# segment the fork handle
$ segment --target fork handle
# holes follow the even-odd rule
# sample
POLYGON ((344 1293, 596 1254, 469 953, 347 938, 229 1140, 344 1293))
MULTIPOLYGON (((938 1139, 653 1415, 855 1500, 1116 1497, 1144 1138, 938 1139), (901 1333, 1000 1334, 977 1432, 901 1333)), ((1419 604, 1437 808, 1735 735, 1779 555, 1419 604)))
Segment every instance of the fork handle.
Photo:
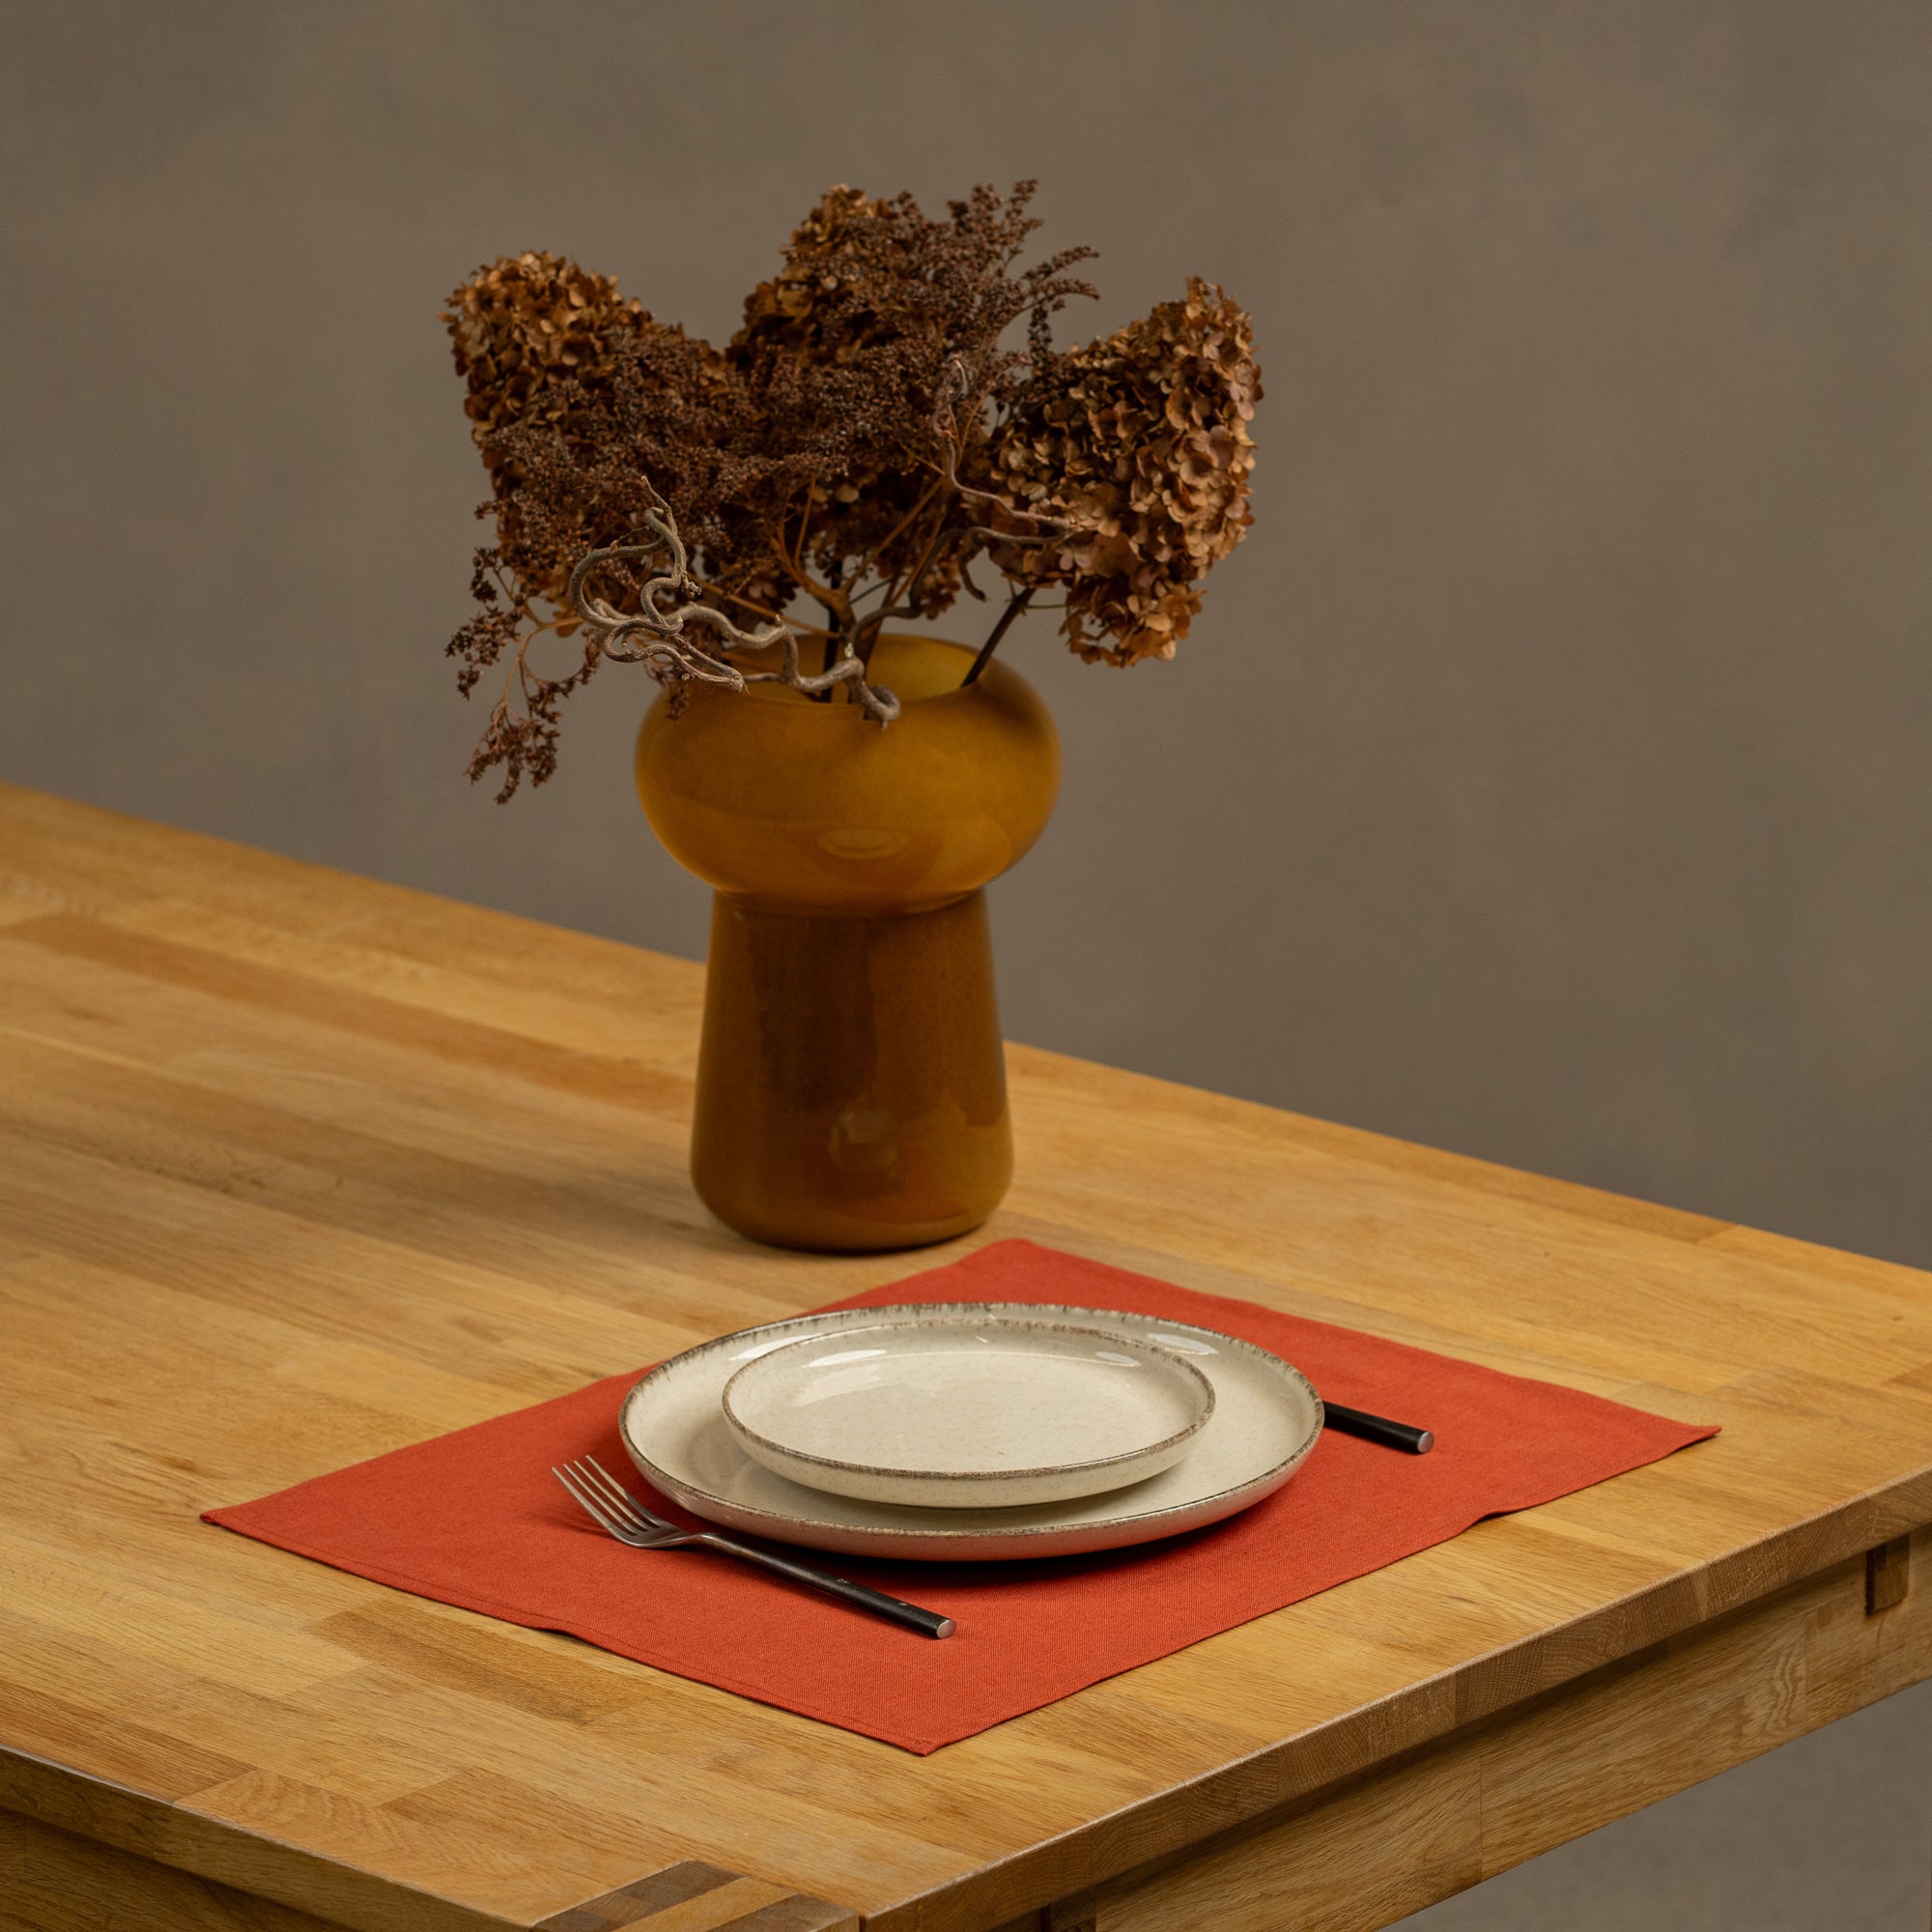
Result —
POLYGON ((846 1579, 718 1534, 704 1534, 699 1540, 708 1546, 753 1562, 769 1570, 937 1640, 954 1634, 954 1620, 846 1579))

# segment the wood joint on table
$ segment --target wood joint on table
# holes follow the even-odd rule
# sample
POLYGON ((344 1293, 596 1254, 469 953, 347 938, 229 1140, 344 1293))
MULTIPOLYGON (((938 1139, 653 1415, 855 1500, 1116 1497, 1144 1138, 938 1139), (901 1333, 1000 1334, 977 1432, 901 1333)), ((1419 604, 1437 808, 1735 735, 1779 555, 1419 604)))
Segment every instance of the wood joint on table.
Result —
POLYGON ((1063 1899, 1048 1907, 1043 1918, 1043 1932, 1095 1932, 1097 1918, 1097 1893, 1089 1889, 1063 1899))
POLYGON ((762 1883, 702 1861, 686 1861, 538 1920, 531 1932, 649 1932, 656 1924, 675 1925, 678 1932, 858 1932, 859 1916, 825 1900, 762 1883))
POLYGON ((1865 1607, 1868 1616, 1895 1607, 1904 1600, 1911 1588, 1911 1539, 1909 1535, 1893 1539, 1867 1551, 1865 1577, 1865 1607))

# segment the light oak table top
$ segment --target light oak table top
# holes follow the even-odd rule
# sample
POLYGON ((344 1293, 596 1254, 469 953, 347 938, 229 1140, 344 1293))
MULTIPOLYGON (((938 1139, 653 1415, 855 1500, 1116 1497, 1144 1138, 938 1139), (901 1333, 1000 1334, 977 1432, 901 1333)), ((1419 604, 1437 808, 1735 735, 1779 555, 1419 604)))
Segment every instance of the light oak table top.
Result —
POLYGON ((421 1932, 547 1923, 554 1932, 1036 1928, 1373 1927, 1931 1673, 1932 1276, 1028 1049, 1010 1049, 1020 1175, 1006 1208, 974 1237, 918 1257, 809 1258, 753 1248, 707 1218, 683 1172, 702 977, 696 966, 10 788, 0 795, 0 1920, 69 1932, 139 1908, 144 1925, 421 1932), (563 1391, 741 1325, 777 1319, 1012 1234, 1724 1428, 1718 1441, 1456 1540, 923 1758, 590 1649, 414 1599, 199 1523, 197 1514, 563 1391))

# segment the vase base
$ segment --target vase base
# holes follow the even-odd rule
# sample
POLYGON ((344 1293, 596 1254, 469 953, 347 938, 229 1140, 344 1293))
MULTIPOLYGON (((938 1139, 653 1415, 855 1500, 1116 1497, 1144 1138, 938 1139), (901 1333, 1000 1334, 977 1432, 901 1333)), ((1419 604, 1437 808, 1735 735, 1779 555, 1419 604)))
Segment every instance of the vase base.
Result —
POLYGON ((727 1227, 764 1244, 819 1251, 866 1252, 926 1246, 980 1226, 1003 1199, 1011 1175, 1011 1144, 984 897, 978 890, 942 907, 894 916, 853 917, 781 911, 722 892, 715 903, 692 1147, 692 1176, 700 1199, 727 1227))
POLYGON ((733 1233, 765 1246, 809 1253, 852 1254, 915 1250, 942 1243, 973 1231, 989 1218, 984 1212, 959 1216, 945 1222, 893 1225, 825 1216, 821 1225, 810 1226, 804 1216, 788 1216, 768 1221, 736 1215, 704 1198, 702 1187, 697 1190, 707 1208, 733 1233))

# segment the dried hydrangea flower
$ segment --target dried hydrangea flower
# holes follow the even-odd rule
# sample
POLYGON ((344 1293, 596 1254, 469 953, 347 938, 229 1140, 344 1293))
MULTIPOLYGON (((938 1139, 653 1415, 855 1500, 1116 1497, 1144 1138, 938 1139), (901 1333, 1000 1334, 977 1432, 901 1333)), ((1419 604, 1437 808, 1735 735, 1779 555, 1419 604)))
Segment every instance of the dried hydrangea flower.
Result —
POLYGON ((493 473, 501 467, 500 434, 510 425, 527 420, 560 420, 565 409, 562 386, 571 379, 594 387, 608 382, 614 344, 650 322, 639 301, 619 298, 614 280, 586 271, 566 259, 546 253, 526 252, 485 267, 453 293, 441 317, 450 331, 457 371, 467 384, 466 412, 472 418, 472 436, 493 473))
POLYGON ((597 475, 618 456, 638 469, 689 440, 702 447, 721 416, 743 415, 723 357, 708 345, 652 318, 638 300, 620 298, 615 282, 555 255, 527 252, 485 267, 453 293, 442 318, 449 328, 457 370, 467 383, 466 410, 494 488, 500 561, 516 580, 522 603, 543 598, 558 604, 577 557, 631 529, 646 498, 634 489, 599 490, 597 475))
POLYGON ((1185 300, 1161 304, 1147 317, 1058 359, 1025 396, 991 456, 993 488, 1014 504, 1062 520, 1070 527, 1057 542, 992 546, 993 561, 1022 585, 1063 585, 1066 600, 1063 630, 1071 647, 1087 660, 1129 664, 1150 656, 1171 657, 1200 606, 1199 578, 1236 546, 1252 521, 1248 501, 1254 444, 1248 426, 1262 392, 1248 315, 1216 287, 1191 277, 1185 300))

